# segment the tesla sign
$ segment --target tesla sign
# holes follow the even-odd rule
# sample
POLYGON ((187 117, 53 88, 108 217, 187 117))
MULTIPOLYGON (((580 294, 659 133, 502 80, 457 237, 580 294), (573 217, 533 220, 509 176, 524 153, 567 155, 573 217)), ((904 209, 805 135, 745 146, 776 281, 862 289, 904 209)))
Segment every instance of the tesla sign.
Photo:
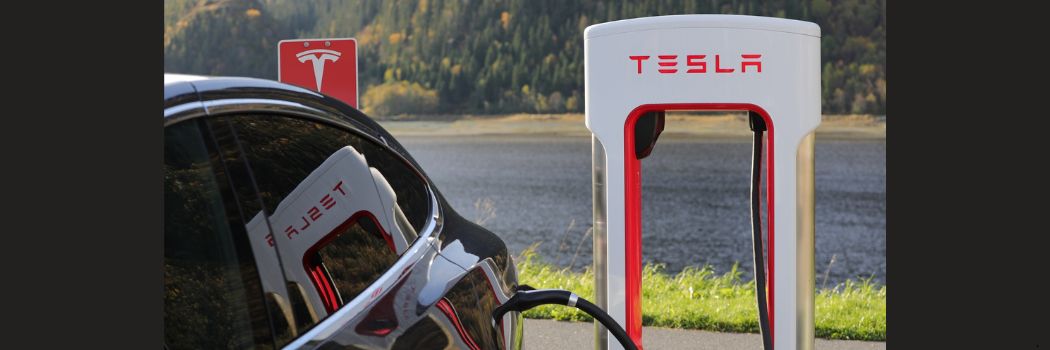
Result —
POLYGON ((355 38, 348 39, 308 39, 286 40, 280 41, 278 47, 278 81, 314 90, 338 99, 358 109, 357 44, 355 38))

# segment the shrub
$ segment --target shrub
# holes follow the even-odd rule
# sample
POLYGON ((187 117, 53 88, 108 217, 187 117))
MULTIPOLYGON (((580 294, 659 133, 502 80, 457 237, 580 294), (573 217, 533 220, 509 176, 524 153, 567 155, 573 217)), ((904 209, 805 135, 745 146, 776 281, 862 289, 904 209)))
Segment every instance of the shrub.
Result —
POLYGON ((404 81, 396 81, 373 86, 362 96, 362 105, 367 113, 377 116, 386 116, 413 113, 427 114, 432 113, 438 108, 439 98, 436 90, 426 88, 418 83, 411 83, 404 81))

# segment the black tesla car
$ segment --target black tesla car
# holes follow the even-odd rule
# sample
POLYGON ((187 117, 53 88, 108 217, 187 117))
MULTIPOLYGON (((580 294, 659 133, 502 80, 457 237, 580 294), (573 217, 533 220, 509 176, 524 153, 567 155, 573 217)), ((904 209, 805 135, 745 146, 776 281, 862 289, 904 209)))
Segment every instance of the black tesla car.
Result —
POLYGON ((493 323, 493 310, 508 300, 518 287, 517 273, 504 242, 491 232, 459 216, 397 140, 366 115, 339 101, 299 87, 258 79, 165 75, 164 92, 164 237, 164 333, 166 349, 271 348, 378 349, 521 349, 522 321, 520 313, 512 311, 493 323))

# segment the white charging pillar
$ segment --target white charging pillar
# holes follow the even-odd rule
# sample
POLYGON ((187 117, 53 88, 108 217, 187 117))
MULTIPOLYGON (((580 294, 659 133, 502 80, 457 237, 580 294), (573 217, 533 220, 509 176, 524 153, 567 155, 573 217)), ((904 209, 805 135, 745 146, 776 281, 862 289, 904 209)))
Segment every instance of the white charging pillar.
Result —
MULTIPOLYGON (((767 293, 774 348, 778 350, 812 349, 813 331, 814 266, 813 133, 820 122, 820 28, 813 23, 775 18, 728 15, 683 15, 631 19, 588 26, 585 32, 585 123, 592 133, 594 200, 594 252, 596 276, 596 303, 616 319, 641 349, 641 179, 641 163, 634 153, 634 123, 645 112, 677 110, 731 110, 755 112, 764 118, 767 126, 765 167, 767 183, 767 293)), ((597 348, 622 349, 604 328, 596 324, 597 348)))

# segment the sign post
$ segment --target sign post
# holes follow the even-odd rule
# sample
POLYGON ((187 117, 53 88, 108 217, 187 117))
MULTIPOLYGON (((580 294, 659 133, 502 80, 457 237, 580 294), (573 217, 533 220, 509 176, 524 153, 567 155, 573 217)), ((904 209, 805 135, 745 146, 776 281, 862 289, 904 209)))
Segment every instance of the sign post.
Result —
POLYGON ((281 40, 278 45, 278 81, 298 86, 320 92, 342 101, 355 108, 359 108, 358 101, 358 86, 357 43, 355 38, 340 38, 336 39, 307 39, 281 40))

